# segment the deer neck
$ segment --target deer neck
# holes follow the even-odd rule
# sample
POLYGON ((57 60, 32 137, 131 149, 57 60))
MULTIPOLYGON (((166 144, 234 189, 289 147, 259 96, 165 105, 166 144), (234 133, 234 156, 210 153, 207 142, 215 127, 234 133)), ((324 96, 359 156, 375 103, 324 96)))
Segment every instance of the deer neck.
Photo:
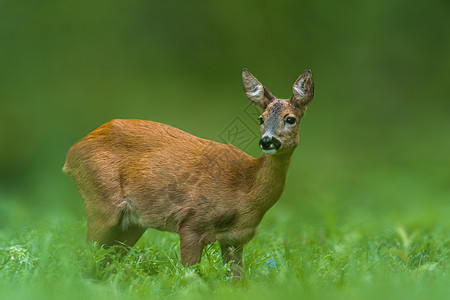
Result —
POLYGON ((268 155, 264 154, 257 159, 255 177, 254 195, 256 196, 255 203, 257 208, 261 210, 262 215, 277 202, 283 191, 287 173, 290 163, 293 150, 287 152, 275 155, 268 155))

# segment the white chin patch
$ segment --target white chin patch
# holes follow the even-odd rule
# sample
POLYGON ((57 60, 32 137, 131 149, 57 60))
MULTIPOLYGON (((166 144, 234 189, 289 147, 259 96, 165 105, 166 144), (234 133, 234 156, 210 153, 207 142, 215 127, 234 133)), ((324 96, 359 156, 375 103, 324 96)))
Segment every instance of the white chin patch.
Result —
POLYGON ((276 149, 272 149, 268 150, 262 150, 262 152, 266 154, 271 155, 275 154, 277 151, 276 149))

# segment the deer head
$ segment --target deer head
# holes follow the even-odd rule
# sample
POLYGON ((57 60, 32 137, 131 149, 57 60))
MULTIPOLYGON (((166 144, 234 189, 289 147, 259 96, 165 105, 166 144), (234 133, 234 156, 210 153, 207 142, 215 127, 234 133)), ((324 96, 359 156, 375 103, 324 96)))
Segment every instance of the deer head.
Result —
POLYGON ((308 69, 303 72, 295 82, 293 86, 293 93, 291 99, 279 99, 273 95, 271 91, 263 85, 245 68, 242 72, 242 77, 245 93, 252 104, 264 110, 259 118, 260 124, 261 138, 259 142, 259 146, 265 154, 272 155, 278 154, 294 150, 299 142, 299 126, 307 107, 312 100, 314 95, 314 89, 311 70, 308 69))

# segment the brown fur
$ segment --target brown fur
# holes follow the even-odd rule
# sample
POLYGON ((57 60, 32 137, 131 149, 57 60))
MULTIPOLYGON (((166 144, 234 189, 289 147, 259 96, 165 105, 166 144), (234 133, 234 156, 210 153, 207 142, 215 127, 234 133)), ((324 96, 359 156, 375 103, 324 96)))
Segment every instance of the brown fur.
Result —
MULTIPOLYGON (((88 225, 87 240, 107 245, 123 243, 132 247, 148 227, 179 233, 182 263, 192 265, 200 262, 204 246, 215 241, 220 241, 224 262, 233 261, 232 269, 235 275, 241 275, 242 247, 254 237, 257 227, 266 212, 278 199, 282 193, 291 156, 298 142, 298 123, 290 134, 280 131, 284 147, 275 155, 263 155, 259 158, 253 158, 232 145, 226 145, 196 137, 174 127, 151 121, 115 119, 99 127, 73 146, 68 152, 64 169, 73 179, 85 201, 85 211, 88 225)), ((297 115, 300 121, 305 106, 293 106, 290 100, 275 100, 283 102, 282 111, 272 118, 276 118, 288 111, 297 115)), ((264 114, 270 113, 270 102, 264 114)), ((272 94, 264 87, 265 95, 272 94)))

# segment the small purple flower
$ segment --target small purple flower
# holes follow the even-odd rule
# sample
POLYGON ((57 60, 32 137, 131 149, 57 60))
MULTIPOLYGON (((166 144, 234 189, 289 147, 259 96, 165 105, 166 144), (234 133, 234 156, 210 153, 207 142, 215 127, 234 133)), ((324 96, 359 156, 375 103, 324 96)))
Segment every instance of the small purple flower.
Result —
POLYGON ((272 258, 271 258, 267 260, 266 263, 269 269, 270 269, 276 266, 276 261, 272 258))

